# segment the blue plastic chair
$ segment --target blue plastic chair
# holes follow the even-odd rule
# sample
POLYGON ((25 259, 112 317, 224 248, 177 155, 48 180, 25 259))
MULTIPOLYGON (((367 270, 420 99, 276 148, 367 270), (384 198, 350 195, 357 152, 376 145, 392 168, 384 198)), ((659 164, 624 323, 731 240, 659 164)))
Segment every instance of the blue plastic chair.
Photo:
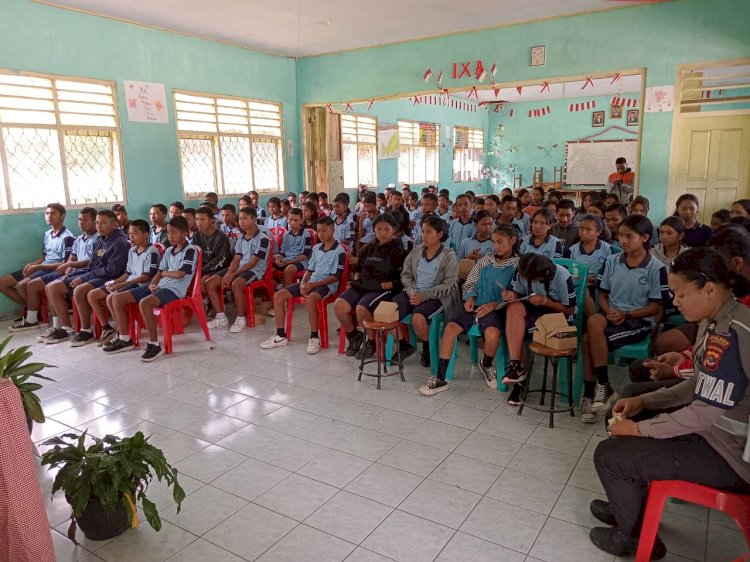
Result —
MULTIPOLYGON (((430 366, 433 375, 437 374, 437 370, 439 355, 440 338, 442 333, 445 317, 443 313, 439 313, 434 317, 430 323, 429 330, 430 366)), ((417 343, 417 337, 414 331, 411 322, 413 316, 409 313, 400 323, 407 325, 409 330, 409 340, 411 345, 416 347, 417 343)), ((387 364, 390 365, 395 343, 392 334, 389 334, 386 345, 386 356, 387 364)))
MULTIPOLYGON (((477 324, 471 327, 467 333, 470 345, 470 352, 472 363, 478 364, 478 340, 482 335, 477 324)), ((505 365, 508 354, 507 343, 504 337, 502 337, 495 356, 495 365, 500 366, 505 365)), ((455 363, 457 358, 458 346, 458 340, 457 340, 451 356, 446 374, 446 380, 452 380, 455 363)), ((500 381, 502 377, 498 376, 498 391, 503 392, 508 388, 500 381)))

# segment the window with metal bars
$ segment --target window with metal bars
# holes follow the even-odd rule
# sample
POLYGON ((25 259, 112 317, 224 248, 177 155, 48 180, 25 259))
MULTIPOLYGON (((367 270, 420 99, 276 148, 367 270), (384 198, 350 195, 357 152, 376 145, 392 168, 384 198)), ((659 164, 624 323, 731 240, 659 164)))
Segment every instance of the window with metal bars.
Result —
POLYGON ((483 165, 484 155, 484 145, 483 130, 456 126, 454 130, 453 178, 454 182, 458 182, 477 181, 481 179, 481 169, 483 165))
POLYGON ((340 116, 341 122, 341 133, 343 160, 344 182, 344 189, 355 189, 361 184, 377 186, 377 167, 378 163, 377 148, 377 120, 372 117, 360 115, 347 115, 343 114, 340 116))
POLYGON ((439 137, 440 125, 435 123, 417 122, 398 120, 400 151, 398 166, 398 182, 403 183, 415 184, 438 183, 439 177, 439 137))
POLYGON ((39 209, 51 202, 60 202, 67 206, 80 206, 125 201, 125 188, 115 86, 114 82, 79 79, 32 73, 17 73, 0 69, 0 212, 39 209))
POLYGON ((183 192, 186 198, 193 198, 206 192, 214 191, 222 195, 237 195, 253 190, 263 193, 280 192, 284 190, 284 169, 282 119, 281 104, 277 103, 186 92, 176 90, 174 94, 179 146, 180 163, 183 192))

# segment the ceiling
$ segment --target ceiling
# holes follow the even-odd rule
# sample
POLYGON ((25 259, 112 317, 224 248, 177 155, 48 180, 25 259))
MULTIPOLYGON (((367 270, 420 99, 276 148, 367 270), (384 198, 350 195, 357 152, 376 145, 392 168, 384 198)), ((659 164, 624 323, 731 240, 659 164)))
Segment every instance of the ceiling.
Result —
MULTIPOLYGON (((586 80, 555 83, 549 83, 549 89, 542 92, 543 84, 524 86, 520 94, 515 87, 502 87, 496 97, 493 89, 478 90, 476 99, 481 102, 486 101, 525 102, 530 101, 542 101, 566 98, 579 98, 589 96, 626 94, 641 93, 641 74, 623 76, 613 81, 613 78, 601 78, 592 80, 593 85, 587 85, 586 80)), ((474 99, 474 93, 470 90, 451 94, 456 97, 474 99)))
POLYGON ((291 57, 308 56, 402 41, 594 11, 637 5, 639 1, 605 0, 467 0, 459 3, 454 0, 379 0, 374 2, 360 0, 205 0, 44 0, 47 4, 130 21, 291 57))

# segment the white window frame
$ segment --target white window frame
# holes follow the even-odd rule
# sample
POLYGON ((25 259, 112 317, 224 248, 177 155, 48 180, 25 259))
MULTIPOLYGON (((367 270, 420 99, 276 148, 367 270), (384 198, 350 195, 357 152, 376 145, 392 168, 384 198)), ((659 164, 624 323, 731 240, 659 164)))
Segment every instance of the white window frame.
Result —
POLYGON ((398 182, 412 185, 429 184, 439 184, 440 172, 440 123, 422 122, 398 119, 400 155, 398 165, 398 182), (419 128, 422 123, 433 126, 435 130, 435 146, 421 144, 419 140, 419 128), (424 179, 421 175, 417 175, 419 165, 417 151, 425 150, 424 163, 424 179), (429 151, 434 151, 434 166, 428 166, 428 155, 429 151), (401 173, 404 166, 407 170, 406 174, 401 173))
POLYGON ((286 180, 283 119, 283 104, 279 102, 218 94, 175 89, 173 90, 182 194, 186 198, 202 197, 205 192, 215 191, 220 197, 242 195, 253 189, 262 195, 276 195, 286 192, 286 180), (182 152, 182 143, 183 139, 202 140, 210 140, 212 144, 212 165, 213 185, 206 185, 194 191, 186 191, 185 171, 182 152), (248 184, 240 187, 229 187, 224 172, 225 165, 222 153, 222 139, 247 139, 249 152, 249 168, 246 172, 251 180, 248 184), (276 187, 269 189, 257 186, 253 148, 254 143, 275 143, 277 156, 276 187), (278 118, 273 117, 266 119, 253 113, 277 114, 278 118), (198 111, 190 111, 184 104, 195 105, 198 111), (185 96, 203 100, 196 103, 188 100, 185 96), (262 132, 258 130, 277 130, 277 133, 262 132), (240 113, 246 110, 244 123, 240 113), (236 129, 226 120, 231 119, 236 129), (219 111, 218 107, 223 107, 225 112, 219 111), (210 112, 211 102, 215 108, 210 112), (233 110, 236 118, 229 114, 233 110), (278 121, 273 125, 269 124, 278 121))
POLYGON ((14 207, 12 174, 9 168, 5 129, 42 129, 57 132, 62 188, 62 196, 58 202, 64 205, 67 210, 107 204, 127 203, 127 194, 116 82, 112 81, 24 71, 18 72, 0 67, 0 77, 17 81, 16 85, 4 82, 0 84, 0 215, 21 214, 42 210, 52 201, 40 201, 38 206, 14 207), (71 196, 68 172, 70 167, 66 161, 65 142, 66 133, 107 137, 111 139, 109 149, 112 165, 112 180, 119 179, 122 197, 78 201, 77 197, 71 196), (28 119, 3 119, 3 110, 15 110, 9 104, 17 104, 18 114, 28 113, 28 119), (111 119, 112 125, 86 124, 76 119, 111 119), (96 99, 111 96, 111 102, 93 101, 83 101, 75 95, 96 99), (85 92, 87 85, 107 88, 109 92, 85 92), (83 103, 101 107, 101 112, 91 112, 79 106, 83 103), (24 108, 24 101, 41 104, 39 109, 33 110, 24 108), (32 113, 47 114, 48 119, 33 120, 32 113), (50 90, 51 96, 41 96, 42 90, 50 90), (13 86, 24 89, 18 92, 12 92, 13 86), (40 81, 50 81, 50 86, 43 86, 40 81), (42 109, 41 106, 50 104, 50 109, 42 109), (31 79, 32 84, 27 84, 27 79, 31 79), (54 119, 49 119, 51 113, 54 119))
POLYGON ((453 183, 466 182, 475 182, 481 180, 481 169, 484 163, 484 132, 482 129, 460 126, 454 126, 454 133, 453 178, 453 183))
POLYGON ((344 170, 344 189, 357 189, 360 184, 378 186, 378 153, 377 130, 378 122, 376 117, 356 114, 341 114, 340 118, 341 122, 340 127, 341 131, 342 155, 344 170), (374 157, 373 162, 372 177, 371 181, 363 181, 362 168, 368 163, 360 159, 360 148, 370 149, 374 157), (348 169, 351 165, 347 166, 347 161, 344 157, 346 145, 353 146, 357 155, 357 164, 355 170, 348 169), (353 175, 356 181, 347 183, 347 178, 353 175))

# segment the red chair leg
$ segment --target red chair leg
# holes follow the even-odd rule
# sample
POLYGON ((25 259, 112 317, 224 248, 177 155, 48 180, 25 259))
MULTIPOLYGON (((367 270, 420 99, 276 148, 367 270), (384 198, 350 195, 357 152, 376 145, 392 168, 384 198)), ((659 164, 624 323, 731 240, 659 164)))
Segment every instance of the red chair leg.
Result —
POLYGON ((248 284, 245 289, 246 311, 246 322, 248 327, 252 328, 256 327, 255 314, 254 291, 248 284))
POLYGON ((287 307, 285 328, 286 336, 288 342, 291 342, 292 329, 293 323, 294 303, 293 299, 287 300, 287 307))
POLYGON ((202 306, 191 306, 195 315, 196 316, 203 331, 206 341, 211 341, 211 338, 206 318, 205 311, 202 306))
POLYGON ((636 557, 636 562, 649 562, 658 531, 665 502, 667 497, 664 492, 658 481, 652 481, 650 486, 646 508, 643 519, 636 557))
POLYGON ((339 329, 339 346, 338 353, 340 354, 344 354, 345 352, 346 335, 344 330, 342 326, 339 329))
POLYGON ((173 329, 172 322, 174 321, 170 314, 163 307, 159 316, 162 329, 162 333, 164 341, 165 351, 166 354, 172 354, 172 341, 173 329))
POLYGON ((329 346, 328 321, 327 309, 327 305, 321 300, 318 305, 319 328, 319 332, 321 341, 321 347, 326 350, 329 346))

